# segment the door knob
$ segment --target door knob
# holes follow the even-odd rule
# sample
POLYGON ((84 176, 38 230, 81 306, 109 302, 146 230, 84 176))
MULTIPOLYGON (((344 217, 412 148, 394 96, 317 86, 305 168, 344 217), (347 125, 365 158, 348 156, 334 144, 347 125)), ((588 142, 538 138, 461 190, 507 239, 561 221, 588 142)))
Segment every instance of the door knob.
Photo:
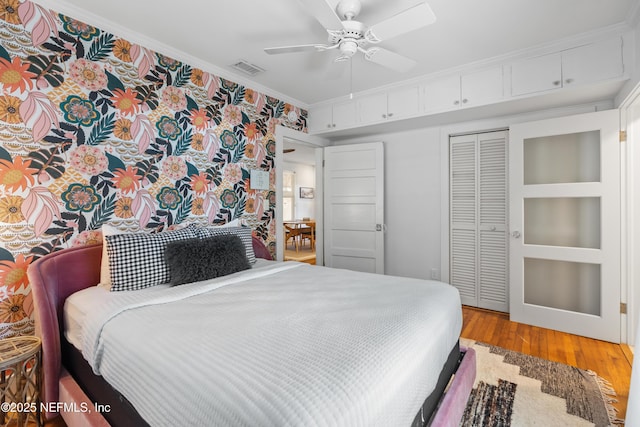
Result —
POLYGON ((511 233, 514 238, 516 238, 516 239, 521 237, 521 233, 518 231, 514 231, 511 233))

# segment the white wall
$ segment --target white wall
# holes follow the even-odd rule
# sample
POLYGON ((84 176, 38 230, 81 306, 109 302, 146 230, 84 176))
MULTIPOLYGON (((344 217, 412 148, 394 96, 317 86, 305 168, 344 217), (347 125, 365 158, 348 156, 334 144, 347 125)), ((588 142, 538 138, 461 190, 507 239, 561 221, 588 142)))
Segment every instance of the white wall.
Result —
POLYGON ((295 172, 295 203, 294 218, 299 219, 307 217, 310 218, 315 218, 315 203, 316 199, 300 199, 300 187, 310 187, 315 189, 316 170, 314 166, 304 164, 296 163, 283 162, 283 169, 295 172))
POLYGON ((340 145, 378 140, 383 140, 385 149, 385 222, 387 229, 385 236, 385 274, 430 279, 432 267, 439 270, 441 261, 440 256, 440 134, 438 127, 387 134, 376 138, 363 138, 346 140, 335 144, 340 145))

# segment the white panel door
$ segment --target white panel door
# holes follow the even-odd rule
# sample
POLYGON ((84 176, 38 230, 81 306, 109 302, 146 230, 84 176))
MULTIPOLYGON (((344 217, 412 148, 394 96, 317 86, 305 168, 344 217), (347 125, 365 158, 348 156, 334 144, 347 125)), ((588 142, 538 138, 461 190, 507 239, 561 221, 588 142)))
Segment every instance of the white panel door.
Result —
POLYGON ((325 266, 384 274, 384 268, 384 167, 383 143, 378 142, 325 148, 324 188, 325 196, 325 266))
POLYGON ((510 129, 510 211, 511 231, 510 254, 510 298, 511 320, 613 342, 620 342, 620 157, 620 145, 618 141, 619 114, 617 110, 599 112, 515 125, 510 129))

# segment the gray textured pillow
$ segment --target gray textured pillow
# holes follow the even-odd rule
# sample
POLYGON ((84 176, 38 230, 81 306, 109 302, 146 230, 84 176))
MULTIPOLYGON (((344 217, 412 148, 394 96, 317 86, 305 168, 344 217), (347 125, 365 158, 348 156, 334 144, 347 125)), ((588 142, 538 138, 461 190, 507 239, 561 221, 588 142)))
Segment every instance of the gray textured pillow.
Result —
POLYGON ((221 235, 202 239, 197 238, 169 243, 165 251, 165 260, 170 272, 169 285, 178 285, 210 279, 223 276, 251 268, 250 264, 247 258, 245 247, 238 235, 221 235))

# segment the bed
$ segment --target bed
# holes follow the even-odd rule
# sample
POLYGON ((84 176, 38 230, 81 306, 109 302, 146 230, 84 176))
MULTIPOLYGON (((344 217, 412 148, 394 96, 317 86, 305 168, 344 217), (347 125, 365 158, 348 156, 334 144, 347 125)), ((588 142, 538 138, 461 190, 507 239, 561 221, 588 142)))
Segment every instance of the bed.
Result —
POLYGON ((459 423, 475 378, 475 353, 458 345, 461 319, 460 298, 452 287, 438 282, 366 274, 296 263, 271 262, 269 253, 257 238, 250 240, 258 262, 250 269, 211 280, 176 287, 158 286, 144 292, 109 292, 98 287, 103 245, 65 249, 39 259, 31 265, 28 272, 34 298, 37 335, 42 338, 44 375, 43 399, 53 410, 46 415, 53 418, 59 410, 68 426, 189 425, 370 425, 453 426, 459 423))

